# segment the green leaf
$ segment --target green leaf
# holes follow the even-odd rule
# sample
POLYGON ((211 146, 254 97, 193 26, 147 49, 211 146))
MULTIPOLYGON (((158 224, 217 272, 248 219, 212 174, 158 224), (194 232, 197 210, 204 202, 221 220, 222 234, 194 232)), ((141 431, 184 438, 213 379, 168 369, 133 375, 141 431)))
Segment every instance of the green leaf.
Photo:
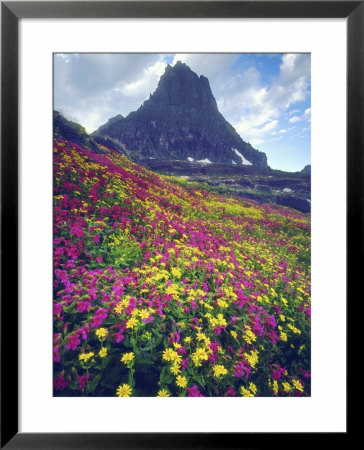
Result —
POLYGON ((101 380, 102 375, 101 374, 97 374, 92 381, 87 384, 87 393, 93 393, 98 385, 100 380, 101 380))

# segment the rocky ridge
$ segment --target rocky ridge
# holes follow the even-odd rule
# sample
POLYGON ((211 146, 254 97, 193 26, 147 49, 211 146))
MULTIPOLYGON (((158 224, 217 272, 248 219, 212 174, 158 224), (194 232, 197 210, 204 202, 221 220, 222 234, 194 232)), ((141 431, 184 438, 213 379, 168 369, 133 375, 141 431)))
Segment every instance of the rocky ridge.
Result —
POLYGON ((185 63, 177 62, 173 67, 167 66, 164 74, 160 79, 157 89, 141 106, 137 111, 131 113, 126 117, 119 115, 111 119, 91 135, 96 138, 106 138, 111 139, 121 145, 132 154, 135 159, 144 162, 151 160, 183 161, 192 163, 203 162, 210 164, 219 163, 242 166, 253 166, 263 171, 268 169, 267 160, 265 153, 258 151, 240 137, 234 128, 229 124, 218 110, 216 101, 212 93, 208 79, 195 73, 185 63))

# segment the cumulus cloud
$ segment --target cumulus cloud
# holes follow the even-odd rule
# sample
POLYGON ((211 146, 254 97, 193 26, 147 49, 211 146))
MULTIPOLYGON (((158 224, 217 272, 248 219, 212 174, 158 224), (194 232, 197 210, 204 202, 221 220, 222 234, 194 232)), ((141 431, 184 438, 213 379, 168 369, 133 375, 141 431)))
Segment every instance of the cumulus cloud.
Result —
MULTIPOLYGON (((244 68, 240 72, 236 70, 224 71, 223 76, 217 70, 218 64, 211 66, 211 73, 205 72, 209 79, 214 93, 218 102, 219 109, 226 118, 236 129, 243 139, 256 144, 259 139, 259 145, 267 139, 272 127, 276 127, 282 119, 283 115, 288 113, 288 109, 299 102, 307 101, 310 95, 310 54, 285 54, 283 55, 275 55, 281 59, 278 74, 267 83, 263 78, 258 65, 252 65, 244 68)), ((225 64, 231 67, 237 55, 225 55, 225 64)), ((201 63, 196 55, 188 57, 191 65, 196 62, 201 63)), ((291 113, 297 114, 300 109, 294 109, 291 113)), ((294 124, 296 119, 289 121, 294 124)))
POLYGON ((151 54, 55 54, 54 59, 54 107, 77 119, 89 132, 93 131, 99 126, 110 118, 118 114, 126 115, 140 106, 146 99, 148 94, 156 89, 159 79, 166 67, 165 55, 151 54))

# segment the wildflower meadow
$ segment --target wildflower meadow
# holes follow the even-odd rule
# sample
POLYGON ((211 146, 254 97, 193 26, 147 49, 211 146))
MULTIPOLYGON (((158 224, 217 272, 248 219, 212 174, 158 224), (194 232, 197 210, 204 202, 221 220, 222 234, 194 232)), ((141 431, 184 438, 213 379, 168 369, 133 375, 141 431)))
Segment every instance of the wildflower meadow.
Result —
POLYGON ((311 358, 310 337, 310 215, 272 204, 260 205, 253 201, 239 197, 220 195, 204 186, 181 179, 156 174, 132 162, 116 151, 104 149, 104 153, 95 153, 62 139, 55 139, 54 144, 54 353, 54 396, 151 397, 186 396, 236 396, 253 397, 310 396, 310 362, 311 358))

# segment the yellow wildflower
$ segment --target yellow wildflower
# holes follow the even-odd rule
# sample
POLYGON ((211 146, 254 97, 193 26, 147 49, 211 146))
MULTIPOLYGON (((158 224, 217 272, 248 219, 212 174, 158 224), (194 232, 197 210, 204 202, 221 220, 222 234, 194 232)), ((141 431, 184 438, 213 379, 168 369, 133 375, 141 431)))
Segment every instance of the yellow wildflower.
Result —
POLYGON ((273 388, 272 388, 275 394, 278 394, 278 391, 279 389, 277 380, 274 380, 273 383, 273 388))
POLYGON ((131 329, 135 327, 138 323, 138 320, 136 318, 133 318, 129 319, 126 323, 126 327, 127 329, 131 329))
POLYGON ((300 391, 300 392, 304 392, 304 389, 302 385, 299 380, 292 379, 292 383, 295 388, 296 389, 300 391))
POLYGON ((206 339, 206 335, 205 334, 200 332, 199 334, 198 332, 196 336, 198 341, 201 341, 206 339))
POLYGON ((167 361, 178 361, 182 358, 181 357, 177 352, 170 348, 167 348, 163 353, 162 358, 167 361))
POLYGON ((187 385, 187 378, 183 376, 178 375, 176 379, 176 382, 177 386, 182 387, 180 388, 185 388, 187 385))
POLYGON ((125 353, 122 357, 120 361, 126 364, 130 363, 132 360, 133 362, 133 360, 135 356, 133 352, 129 352, 131 353, 125 353))
POLYGON ((130 396, 132 392, 132 388, 127 384, 123 384, 122 386, 120 385, 117 390, 116 395, 119 397, 130 397, 130 396))
POLYGON ((254 394, 249 391, 249 390, 242 386, 240 390, 241 391, 241 395, 244 397, 254 397, 254 394))
POLYGON ((237 339, 237 333, 233 330, 230 331, 230 332, 232 336, 236 339, 237 339))
POLYGON ((259 358, 258 357, 258 351, 251 350, 251 354, 245 353, 245 358, 248 362, 252 368, 256 368, 255 367, 257 363, 259 358))
POLYGON ((229 306, 227 302, 225 300, 219 299, 217 302, 218 306, 221 308, 227 308, 229 306))
POLYGON ((87 362, 93 355, 94 357, 94 352, 90 352, 88 353, 81 353, 79 356, 79 360, 82 361, 87 362))
POLYGON ((228 371, 223 365, 215 365, 212 367, 214 372, 214 376, 217 377, 225 375, 229 372, 228 371))
POLYGON ((182 274, 181 270, 180 270, 177 268, 172 268, 171 271, 172 275, 177 278, 181 278, 182 274))
POLYGON ((245 331, 243 337, 244 340, 249 344, 251 344, 256 341, 256 337, 253 331, 252 331, 250 326, 246 325, 245 327, 245 331))
POLYGON ((103 347, 98 353, 98 355, 102 358, 103 358, 107 356, 107 348, 103 347))
POLYGON ((301 330, 297 329, 296 327, 291 324, 287 324, 288 328, 290 328, 293 332, 293 333, 297 334, 301 334, 301 330))
POLYGON ((150 314, 150 312, 145 309, 139 311, 139 315, 142 319, 145 318, 145 319, 149 318, 150 314))
POLYGON ((169 392, 165 389, 162 389, 158 391, 157 397, 168 397, 170 396, 169 392))
POLYGON ((255 384, 251 382, 250 381, 249 388, 250 390, 255 396, 257 392, 257 388, 255 384))
POLYGON ((170 370, 174 375, 178 375, 181 371, 180 366, 178 363, 174 363, 170 368, 170 370))
POLYGON ((108 334, 108 330, 105 328, 100 328, 95 331, 96 336, 100 339, 104 339, 107 335, 108 334))
POLYGON ((282 385, 285 392, 288 393, 291 391, 291 387, 289 383, 287 382, 283 382, 282 385))

